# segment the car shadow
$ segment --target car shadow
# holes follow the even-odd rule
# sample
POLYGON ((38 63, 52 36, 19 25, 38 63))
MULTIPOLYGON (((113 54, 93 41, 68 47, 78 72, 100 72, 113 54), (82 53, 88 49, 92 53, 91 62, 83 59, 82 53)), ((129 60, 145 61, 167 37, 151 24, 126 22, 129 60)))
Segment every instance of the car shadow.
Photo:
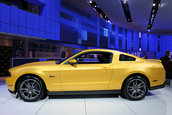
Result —
POLYGON ((53 95, 49 96, 49 99, 70 99, 73 98, 71 99, 76 98, 110 98, 119 97, 119 95, 115 94, 93 94, 89 95, 53 95))
MULTIPOLYGON (((80 98, 117 98, 121 95, 117 94, 87 94, 83 95, 50 95, 48 96, 50 100, 51 99, 65 99, 80 98)), ((148 92, 146 96, 151 96, 156 95, 150 92, 148 92)), ((123 97, 122 97, 122 98, 126 99, 123 97)))
POLYGON ((154 94, 150 92, 149 92, 145 95, 147 96, 151 96, 156 95, 154 94))

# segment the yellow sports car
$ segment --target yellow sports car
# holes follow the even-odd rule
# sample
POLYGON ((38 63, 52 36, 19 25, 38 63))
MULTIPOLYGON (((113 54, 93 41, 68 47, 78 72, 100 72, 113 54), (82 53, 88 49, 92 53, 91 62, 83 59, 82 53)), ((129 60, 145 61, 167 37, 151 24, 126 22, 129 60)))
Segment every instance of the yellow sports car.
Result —
POLYGON ((85 94, 115 94, 117 93, 130 100, 139 100, 144 98, 148 91, 153 89, 162 88, 165 86, 165 71, 162 64, 159 60, 154 60, 144 59, 125 53, 113 50, 101 49, 89 49, 80 52, 64 60, 60 61, 49 61, 30 63, 15 67, 10 69, 11 76, 6 79, 6 81, 8 88, 11 93, 16 93, 25 101, 35 101, 39 99, 44 98, 48 95, 85 94))

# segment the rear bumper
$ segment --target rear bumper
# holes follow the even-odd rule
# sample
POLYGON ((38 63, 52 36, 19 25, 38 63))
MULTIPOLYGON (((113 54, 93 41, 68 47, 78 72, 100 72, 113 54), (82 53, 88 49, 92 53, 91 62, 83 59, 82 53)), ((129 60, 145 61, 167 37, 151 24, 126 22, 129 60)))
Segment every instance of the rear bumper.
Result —
POLYGON ((165 81, 163 84, 151 87, 150 86, 150 90, 153 90, 163 88, 165 87, 165 81))

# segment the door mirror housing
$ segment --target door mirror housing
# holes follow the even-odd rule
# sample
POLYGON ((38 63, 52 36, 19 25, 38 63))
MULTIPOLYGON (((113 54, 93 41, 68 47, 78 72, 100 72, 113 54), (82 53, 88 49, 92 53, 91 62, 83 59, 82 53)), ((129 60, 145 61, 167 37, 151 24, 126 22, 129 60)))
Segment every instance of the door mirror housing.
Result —
POLYGON ((72 59, 68 62, 72 65, 75 64, 77 64, 77 63, 76 59, 72 59))

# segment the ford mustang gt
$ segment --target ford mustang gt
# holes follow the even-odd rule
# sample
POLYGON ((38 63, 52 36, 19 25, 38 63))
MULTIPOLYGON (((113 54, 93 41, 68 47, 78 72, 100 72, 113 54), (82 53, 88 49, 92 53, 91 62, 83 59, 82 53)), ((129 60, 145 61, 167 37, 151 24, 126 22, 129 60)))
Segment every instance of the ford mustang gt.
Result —
POLYGON ((10 92, 13 93, 18 94, 20 98, 26 101, 36 101, 40 99, 44 98, 48 95, 54 95, 89 94, 119 94, 124 97, 130 100, 140 100, 144 98, 148 91, 159 88, 163 88, 165 85, 165 71, 162 64, 159 60, 144 59, 125 53, 113 50, 101 49, 89 49, 80 52, 68 58, 61 61, 47 61, 30 63, 18 66, 10 69, 10 76, 6 80, 7 85, 10 92))

